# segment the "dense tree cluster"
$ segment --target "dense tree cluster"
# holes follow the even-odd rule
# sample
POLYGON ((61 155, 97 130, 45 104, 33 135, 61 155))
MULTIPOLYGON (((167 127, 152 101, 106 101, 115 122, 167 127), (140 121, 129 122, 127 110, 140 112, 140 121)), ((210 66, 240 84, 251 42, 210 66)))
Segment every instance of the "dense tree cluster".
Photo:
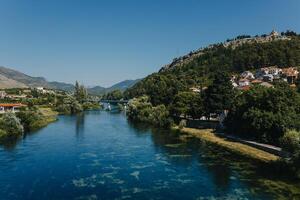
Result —
POLYGON ((279 140, 288 129, 300 129, 300 97, 298 93, 287 85, 283 83, 275 85, 275 88, 269 88, 258 86, 242 93, 235 98, 233 105, 226 120, 226 126, 231 134, 237 134, 243 137, 249 138, 264 142, 275 144, 279 145, 279 140))
POLYGON ((84 85, 79 85, 78 81, 76 81, 75 86, 74 96, 77 101, 81 103, 85 102, 86 101, 88 97, 88 93, 86 87, 85 89, 84 85))
POLYGON ((223 71, 217 71, 215 75, 213 82, 208 88, 205 92, 205 102, 206 114, 208 115, 211 113, 220 114, 225 110, 230 110, 235 96, 235 93, 232 84, 230 80, 230 77, 228 73, 223 71))
POLYGON ((55 106, 55 110, 59 112, 61 114, 76 114, 86 110, 100 109, 100 104, 96 101, 91 101, 90 102, 91 98, 88 94, 87 89, 83 86, 85 85, 80 85, 76 80, 74 95, 70 95, 68 94, 56 97, 55 106))
POLYGON ((125 91, 125 97, 130 98, 139 96, 146 95, 150 97, 150 102, 154 105, 158 105, 162 104, 167 105, 172 101, 174 97, 178 92, 187 90, 187 88, 183 82, 175 76, 171 74, 164 74, 156 73, 147 77, 143 80, 137 83, 136 85, 129 89, 125 91))
POLYGON ((62 102, 58 102, 57 106, 56 107, 56 111, 57 111, 62 114, 75 114, 83 111, 83 108, 81 104, 72 96, 68 96, 64 98, 63 97, 62 102))
POLYGON ((164 105, 152 106, 152 105, 149 101, 149 97, 145 96, 140 96, 142 97, 132 99, 129 104, 128 109, 127 115, 130 120, 138 122, 143 122, 154 125, 154 126, 165 127, 169 127, 171 123, 169 116, 169 112, 168 111, 164 105))
POLYGON ((109 92, 104 95, 103 94, 103 99, 108 100, 119 100, 123 99, 123 94, 121 90, 114 90, 110 92, 109 92))
POLYGON ((204 113, 203 100, 203 99, 200 93, 190 92, 179 92, 175 97, 170 107, 171 114, 180 117, 182 114, 186 119, 188 116, 194 119, 198 119, 202 117, 204 113))

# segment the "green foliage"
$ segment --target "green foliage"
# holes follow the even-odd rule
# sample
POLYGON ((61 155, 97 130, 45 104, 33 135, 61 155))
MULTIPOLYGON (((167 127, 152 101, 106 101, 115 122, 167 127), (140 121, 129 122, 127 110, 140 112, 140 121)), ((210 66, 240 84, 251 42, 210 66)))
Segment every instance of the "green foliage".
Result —
POLYGON ((56 111, 62 114, 75 114, 83 111, 83 107, 82 106, 74 97, 70 96, 67 97, 63 99, 63 101, 56 105, 56 111))
POLYGON ((300 132, 299 132, 295 130, 288 130, 280 140, 282 148, 286 151, 290 153, 290 158, 286 160, 286 161, 292 169, 297 176, 300 177, 300 132))
POLYGON ((24 130, 22 124, 21 124, 19 119, 17 118, 15 114, 11 113, 5 113, 0 119, 0 127, 2 138, 0 138, 1 140, 6 139, 17 138, 22 135, 24 130))
POLYGON ((169 127, 171 123, 170 119, 169 118, 169 113, 164 105, 159 105, 155 107, 153 107, 151 103, 149 101, 149 97, 145 96, 141 96, 143 97, 136 98, 130 101, 128 108, 128 110, 127 115, 130 120, 139 122, 143 122, 151 124, 155 126, 162 127, 169 127))
POLYGON ((82 104, 83 111, 84 110, 98 110, 102 107, 101 106, 98 102, 96 103, 86 102, 82 104))
POLYGON ((171 102, 172 102, 174 97, 179 91, 183 91, 187 89, 182 82, 178 80, 175 76, 171 75, 167 75, 161 74, 156 73, 149 76, 143 80, 134 85, 133 87, 125 91, 125 97, 130 98, 146 95, 150 97, 150 101, 154 106, 162 104, 167 105, 171 102))
POLYGON ((187 122, 186 120, 181 120, 179 123, 178 127, 180 128, 178 129, 183 129, 185 126, 186 128, 187 122))
POLYGON ((254 87, 247 91, 242 93, 236 98, 232 108, 225 122, 226 127, 231 134, 237 134, 242 136, 278 145, 280 139, 286 130, 291 129, 295 129, 299 130, 300 126, 300 101, 299 94, 287 85, 279 84, 274 88, 258 87, 254 87))
POLYGON ((278 65, 279 67, 294 66, 300 65, 300 36, 294 36, 289 40, 284 40, 262 43, 251 43, 242 45, 235 48, 225 48, 222 44, 214 45, 213 47, 204 49, 200 55, 193 58, 176 66, 171 69, 152 74, 139 82, 131 88, 125 91, 125 97, 130 98, 146 95, 150 97, 150 100, 153 105, 163 104, 167 106, 172 102, 176 94, 181 91, 188 91, 189 88, 196 85, 201 88, 210 85, 216 72, 220 70, 235 73, 244 71, 257 69, 265 66, 278 65))
POLYGON ((119 100, 123 99, 123 94, 121 90, 115 90, 113 91, 108 93, 103 96, 103 99, 108 100, 119 100))
POLYGON ((75 86, 74 96, 75 98, 78 102, 82 103, 86 101, 88 97, 88 93, 86 88, 82 85, 78 85, 80 84, 76 81, 75 86))
POLYGON ((293 153, 294 153, 300 150, 300 133, 298 131, 294 130, 287 130, 289 131, 285 132, 282 138, 280 138, 280 143, 283 149, 288 152, 293 153))
POLYGON ((235 94, 232 84, 230 80, 229 74, 223 71, 217 71, 215 75, 213 82, 208 88, 205 92, 205 107, 207 111, 207 113, 215 113, 219 114, 223 112, 225 110, 229 110, 231 107, 234 100, 235 94))
POLYGON ((203 101, 200 94, 193 92, 179 92, 174 98, 173 102, 170 107, 172 107, 170 109, 172 114, 178 116, 184 115, 185 117, 189 116, 193 118, 193 119, 198 118, 199 118, 204 115, 204 110, 203 101))
POLYGON ((1 129, 0 130, 0 142, 8 138, 6 137, 8 136, 6 132, 7 131, 5 131, 1 129))
POLYGON ((20 119, 21 123, 23 126, 25 131, 30 131, 35 130, 41 127, 41 124, 43 124, 43 115, 38 111, 40 110, 34 109, 30 109, 32 110, 27 110, 17 113, 17 117, 20 119))

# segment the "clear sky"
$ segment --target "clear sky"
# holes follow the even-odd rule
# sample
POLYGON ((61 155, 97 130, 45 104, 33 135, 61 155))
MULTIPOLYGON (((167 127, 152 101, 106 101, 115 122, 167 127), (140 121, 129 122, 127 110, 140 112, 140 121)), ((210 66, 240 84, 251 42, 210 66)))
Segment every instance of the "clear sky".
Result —
POLYGON ((241 34, 249 34, 254 35, 258 34, 269 33, 273 28, 279 31, 291 29, 300 33, 300 0, 176 0, 70 0, 0 0, 0 65, 10 67, 33 76, 43 76, 50 80, 62 81, 71 83, 78 80, 87 85, 94 85, 109 86, 117 82, 127 79, 141 78, 160 69, 163 65, 169 63, 173 58, 184 54, 190 51, 209 44, 223 41, 241 34))

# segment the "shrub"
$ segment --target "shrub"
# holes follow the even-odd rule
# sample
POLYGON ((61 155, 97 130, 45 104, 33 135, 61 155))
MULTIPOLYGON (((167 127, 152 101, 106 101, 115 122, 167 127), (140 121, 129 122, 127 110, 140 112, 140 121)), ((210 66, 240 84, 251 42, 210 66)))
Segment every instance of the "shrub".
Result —
POLYGON ((0 120, 0 129, 2 130, 0 134, 4 136, 1 138, 18 138, 16 137, 22 136, 24 130, 22 124, 21 124, 19 119, 17 118, 15 114, 11 113, 5 113, 0 120), (6 134, 3 133, 5 132, 6 134))
POLYGON ((128 110, 127 115, 130 120, 152 124, 152 125, 162 127, 166 127, 170 126, 172 122, 169 117, 169 113, 167 109, 164 105, 159 105, 155 107, 154 108, 150 102, 149 103, 149 98, 146 96, 141 96, 143 97, 135 98, 129 102, 128 110))
POLYGON ((229 112, 228 116, 225 121, 225 125, 228 131, 232 134, 237 134, 243 137, 249 138, 277 145, 279 144, 279 138, 281 138, 288 129, 300 129, 300 95, 294 90, 287 85, 276 85, 275 88, 258 87, 254 87, 247 91, 243 92, 236 98, 232 108, 229 112))
POLYGON ((284 150, 290 153, 290 158, 286 160, 289 165, 296 175, 297 176, 300 178, 300 132, 294 130, 290 130, 286 132, 285 132, 284 136, 280 139, 281 145, 284 150))
POLYGON ((187 123, 187 121, 185 120, 181 120, 179 123, 179 129, 184 129, 182 128, 186 127, 187 123))
POLYGON ((62 102, 61 102, 57 105, 55 110, 60 113, 63 114, 75 114, 83 111, 83 107, 82 106, 74 97, 70 96, 66 97, 68 98, 64 98, 62 102))
POLYGON ((39 110, 25 110, 27 111, 22 111, 18 113, 17 112, 17 116, 20 120, 23 126, 25 131, 30 131, 35 130, 41 127, 44 123, 44 118, 42 114, 42 113, 39 112, 39 110))
POLYGON ((288 130, 280 140, 281 145, 283 149, 287 151, 287 152, 294 153, 298 150, 300 150, 300 133, 298 131, 294 130, 288 130))
POLYGON ((100 104, 98 103, 96 103, 86 102, 82 104, 83 111, 84 110, 97 110, 101 108, 100 104))

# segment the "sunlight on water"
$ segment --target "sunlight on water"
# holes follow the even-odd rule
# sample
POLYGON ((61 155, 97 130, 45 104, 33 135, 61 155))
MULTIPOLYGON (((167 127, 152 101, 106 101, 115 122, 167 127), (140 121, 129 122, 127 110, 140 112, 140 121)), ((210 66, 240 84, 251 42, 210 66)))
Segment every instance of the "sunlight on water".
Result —
POLYGON ((152 129, 136 124, 129 123, 122 113, 118 114, 87 112, 81 117, 80 124, 75 116, 61 116, 59 120, 34 134, 30 135, 10 148, 0 147, 0 199, 8 200, 13 199, 88 199, 92 200, 101 199, 217 199, 282 199, 300 196, 299 184, 274 179, 269 169, 241 158, 226 151, 198 141, 194 139, 188 139, 183 142, 174 132, 152 129))

